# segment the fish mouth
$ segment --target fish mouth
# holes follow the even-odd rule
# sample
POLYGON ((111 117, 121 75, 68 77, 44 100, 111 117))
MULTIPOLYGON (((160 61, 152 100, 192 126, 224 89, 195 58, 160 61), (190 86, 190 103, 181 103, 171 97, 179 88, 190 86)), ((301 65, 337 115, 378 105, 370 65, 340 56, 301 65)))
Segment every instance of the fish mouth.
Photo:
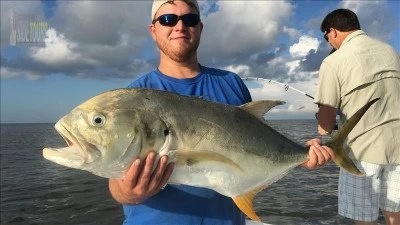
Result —
POLYGON ((101 156, 101 152, 95 145, 91 144, 84 140, 79 139, 68 130, 65 126, 60 123, 55 124, 55 128, 62 137, 66 143, 68 147, 58 148, 43 148, 43 154, 44 158, 57 163, 68 167, 77 168, 82 168, 85 164, 89 164, 94 162, 101 156))

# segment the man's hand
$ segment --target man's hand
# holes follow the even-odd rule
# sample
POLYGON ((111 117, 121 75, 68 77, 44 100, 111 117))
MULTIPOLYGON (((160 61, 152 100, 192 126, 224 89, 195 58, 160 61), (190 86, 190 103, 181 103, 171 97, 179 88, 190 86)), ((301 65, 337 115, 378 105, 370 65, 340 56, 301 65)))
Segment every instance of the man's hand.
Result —
POLYGON ((303 167, 307 169, 314 169, 318 168, 323 165, 329 161, 334 159, 336 157, 335 156, 332 149, 326 146, 321 146, 321 140, 316 138, 310 140, 306 142, 306 146, 310 146, 309 151, 309 160, 301 165, 303 167))
POLYGON ((124 178, 120 180, 116 179, 109 179, 109 189, 114 199, 121 204, 139 204, 141 203, 150 197, 158 193, 166 184, 173 170, 173 163, 167 164, 168 156, 162 156, 153 172, 153 168, 156 154, 150 151, 145 160, 136 159, 126 173, 124 178))

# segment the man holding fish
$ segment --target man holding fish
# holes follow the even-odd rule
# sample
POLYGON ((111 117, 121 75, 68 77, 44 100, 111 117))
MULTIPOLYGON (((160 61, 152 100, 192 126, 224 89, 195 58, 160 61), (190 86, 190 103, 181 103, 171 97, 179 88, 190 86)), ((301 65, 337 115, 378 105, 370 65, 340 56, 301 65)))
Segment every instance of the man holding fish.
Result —
MULTIPOLYGON (((128 86, 134 88, 147 88, 164 90, 190 96, 198 96, 206 100, 239 106, 252 101, 248 90, 238 75, 230 72, 206 67, 198 63, 197 52, 203 27, 200 17, 199 7, 196 0, 176 0, 174 1, 154 1, 152 8, 152 22, 149 27, 150 32, 160 51, 160 63, 157 69, 141 77, 128 86)), ((115 200, 122 204, 126 218, 123 224, 217 224, 221 225, 245 224, 245 216, 230 198, 208 189, 183 185, 166 185, 174 169, 174 163, 168 163, 168 156, 162 156, 159 160, 154 152, 150 152, 144 160, 136 159, 123 179, 110 179, 109 184, 110 191, 115 200)), ((301 165, 305 168, 317 168, 335 157, 330 147, 322 146, 319 139, 314 139, 307 142, 309 148, 309 160, 301 165)))
POLYGON ((318 115, 318 130, 320 134, 327 134, 331 132, 336 122, 336 110, 341 110, 341 119, 344 123, 348 118, 361 105, 376 97, 382 98, 372 106, 349 136, 346 142, 348 150, 353 157, 358 161, 357 167, 366 172, 366 176, 355 176, 341 169, 339 178, 338 205, 339 214, 355 221, 356 225, 377 225, 379 210, 383 211, 387 225, 400 225, 400 103, 400 62, 398 53, 389 45, 369 37, 361 28, 356 13, 348 9, 338 9, 329 13, 324 19, 320 27, 325 39, 336 50, 321 62, 320 79, 315 101, 320 105, 318 115))

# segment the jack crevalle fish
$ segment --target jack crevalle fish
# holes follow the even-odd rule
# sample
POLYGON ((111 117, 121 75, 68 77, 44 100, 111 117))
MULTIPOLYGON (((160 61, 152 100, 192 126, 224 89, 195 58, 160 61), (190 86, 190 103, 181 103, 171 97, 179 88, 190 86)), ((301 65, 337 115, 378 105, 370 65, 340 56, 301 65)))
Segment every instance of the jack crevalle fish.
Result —
MULTIPOLYGON (((181 184, 209 188, 232 198, 239 208, 249 217, 254 220, 260 220, 254 211, 252 201, 256 194, 270 184, 281 178, 291 169, 307 161, 308 149, 292 141, 267 125, 262 118, 265 112, 277 105, 284 104, 280 101, 255 101, 239 107, 206 101, 196 97, 189 97, 163 91, 148 89, 118 89, 103 93, 92 98, 77 107, 57 122, 55 127, 69 146, 65 148, 45 148, 42 155, 47 159, 65 166, 88 171, 99 176, 107 178, 123 178, 124 174, 136 158, 144 159, 149 151, 155 150, 159 156, 168 155, 170 161, 175 162, 174 170, 168 183, 181 184)), ((326 145, 332 147, 336 155, 335 163, 354 174, 362 175, 343 149, 343 141, 375 99, 364 106, 348 121, 326 145)))

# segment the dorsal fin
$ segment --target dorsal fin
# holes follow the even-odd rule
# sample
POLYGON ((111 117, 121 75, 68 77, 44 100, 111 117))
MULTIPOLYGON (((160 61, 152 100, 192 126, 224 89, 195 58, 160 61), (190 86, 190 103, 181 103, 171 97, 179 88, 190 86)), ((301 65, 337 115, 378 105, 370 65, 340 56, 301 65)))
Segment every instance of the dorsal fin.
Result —
POLYGON ((262 100, 258 101, 250 102, 239 107, 242 109, 253 115, 261 120, 264 120, 263 115, 266 113, 272 108, 278 105, 282 105, 286 103, 282 101, 268 100, 262 100))
POLYGON ((232 198, 235 203, 242 212, 247 216, 254 221, 261 221, 254 211, 253 204, 253 200, 256 194, 267 187, 266 185, 262 185, 262 186, 256 188, 248 192, 238 196, 236 196, 232 198))

